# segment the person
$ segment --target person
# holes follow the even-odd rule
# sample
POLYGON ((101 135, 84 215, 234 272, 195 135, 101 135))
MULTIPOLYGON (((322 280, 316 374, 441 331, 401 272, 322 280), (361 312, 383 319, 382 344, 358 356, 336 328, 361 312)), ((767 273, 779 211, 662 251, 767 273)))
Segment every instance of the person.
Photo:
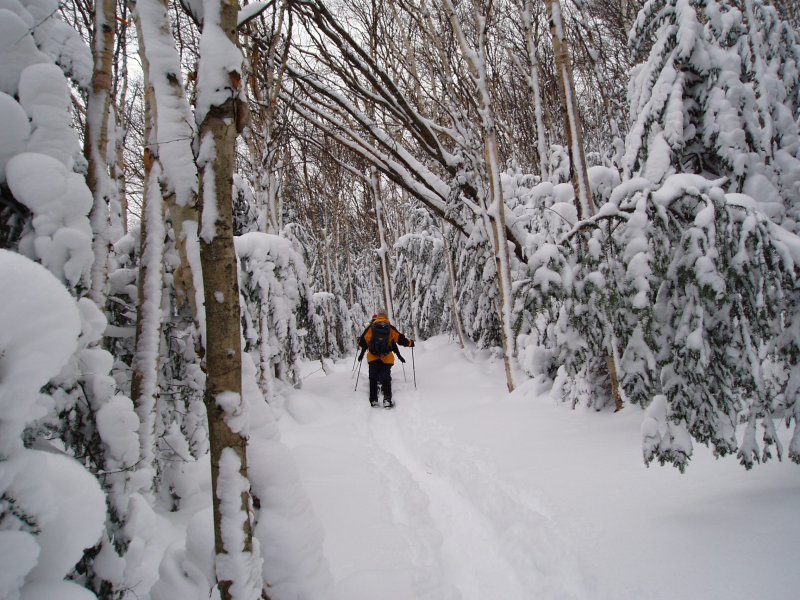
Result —
POLYGON ((414 341, 398 331, 390 322, 385 309, 380 309, 373 316, 372 320, 360 337, 358 343, 361 350, 359 361, 367 354, 369 373, 369 400, 372 407, 378 406, 378 385, 380 384, 383 397, 383 404, 385 408, 391 408, 395 405, 392 400, 391 369, 394 364, 394 353, 404 363, 404 358, 399 354, 398 344, 407 347, 414 347, 414 341))

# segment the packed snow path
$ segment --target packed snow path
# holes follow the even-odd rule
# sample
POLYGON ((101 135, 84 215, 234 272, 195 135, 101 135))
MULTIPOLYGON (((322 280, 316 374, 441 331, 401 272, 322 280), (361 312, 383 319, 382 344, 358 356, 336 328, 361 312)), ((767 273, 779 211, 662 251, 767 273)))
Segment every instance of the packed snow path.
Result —
POLYGON ((644 469, 637 446, 639 415, 587 414, 543 401, 546 414, 528 411, 534 404, 531 390, 509 397, 505 391, 502 362, 484 353, 459 352, 446 338, 435 338, 415 350, 418 390, 414 389, 410 350, 404 374, 399 362, 393 370, 395 410, 369 407, 365 361, 356 392, 352 359, 326 366, 327 375, 310 364, 303 388, 288 395, 280 423, 284 442, 291 448, 315 511, 325 530, 325 552, 335 581, 335 600, 460 600, 720 598, 773 597, 756 583, 770 577, 775 590, 797 590, 800 578, 791 566, 800 556, 793 539, 800 534, 800 519, 791 504, 800 497, 800 477, 787 465, 780 466, 780 486, 770 465, 748 475, 737 465, 693 465, 684 477, 669 469, 644 469), (762 541, 776 544, 775 561, 763 561, 769 575, 755 579, 743 572, 752 569, 752 532, 731 533, 730 528, 756 516, 747 512, 754 505, 747 488, 760 489, 766 482, 776 494, 760 498, 756 504, 772 504, 773 513, 759 514, 762 541), (696 488, 710 473, 715 486, 710 491, 696 488), (708 513, 725 500, 721 513, 708 513), (724 498, 729 492, 746 498, 724 498))

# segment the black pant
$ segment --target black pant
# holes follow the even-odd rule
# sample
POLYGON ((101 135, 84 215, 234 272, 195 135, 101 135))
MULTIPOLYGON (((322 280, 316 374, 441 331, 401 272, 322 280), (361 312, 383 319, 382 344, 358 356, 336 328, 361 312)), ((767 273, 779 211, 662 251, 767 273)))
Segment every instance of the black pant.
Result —
POLYGON ((391 369, 392 365, 386 364, 379 360, 369 361, 369 396, 370 402, 377 402, 378 398, 378 385, 380 382, 384 400, 390 400, 392 395, 391 386, 391 369))

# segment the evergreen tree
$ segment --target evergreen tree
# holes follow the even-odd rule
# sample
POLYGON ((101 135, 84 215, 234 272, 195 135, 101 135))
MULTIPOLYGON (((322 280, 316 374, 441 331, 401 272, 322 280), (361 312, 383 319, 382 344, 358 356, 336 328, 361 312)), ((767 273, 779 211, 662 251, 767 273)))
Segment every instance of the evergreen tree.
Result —
POLYGON ((250 354, 257 369, 257 378, 263 394, 269 399, 273 398, 276 392, 273 384, 277 378, 293 384, 299 384, 297 361, 304 355, 302 336, 309 331, 301 325, 302 314, 308 314, 309 293, 306 269, 299 256, 285 238, 273 235, 253 232, 236 238, 235 242, 240 263, 240 273, 242 304, 242 328, 244 339, 244 351, 250 354))
MULTIPOLYGON (((742 464, 749 469, 755 461, 770 459, 773 449, 780 458, 783 452, 777 440, 774 421, 787 413, 787 425, 793 420, 794 399, 785 395, 787 376, 769 377, 768 364, 781 361, 787 374, 796 370, 795 357, 781 357, 776 351, 784 329, 784 318, 796 311, 796 258, 782 239, 780 229, 706 179, 697 176, 675 175, 643 202, 637 202, 635 211, 647 211, 651 258, 640 261, 655 282, 652 312, 645 320, 649 341, 637 332, 626 352, 629 358, 638 353, 654 359, 658 380, 649 382, 649 397, 664 397, 647 413, 671 431, 651 434, 645 449, 645 460, 659 459, 684 469, 692 450, 687 438, 712 446, 717 456, 737 453, 742 464), (742 443, 734 435, 741 418, 748 422, 742 443), (763 445, 755 441, 756 424, 764 426, 763 445), (649 351, 640 352, 646 344, 649 351)), ((627 390, 643 384, 637 372, 632 383, 624 376, 627 390)), ((630 399, 646 405, 647 396, 630 399)))
POLYGON ((451 308, 449 284, 443 239, 443 235, 436 221, 425 208, 412 208, 409 220, 409 233, 398 238, 395 247, 397 251, 397 262, 394 275, 397 298, 396 310, 398 322, 409 331, 416 331, 415 335, 423 339, 448 331, 453 331, 451 323, 453 317, 451 308))
POLYGON ((633 69, 629 90, 632 123, 623 164, 627 176, 641 175, 658 183, 674 172, 686 172, 727 178, 726 191, 748 193, 759 200, 761 209, 776 221, 795 231, 797 219, 796 199, 800 188, 800 135, 796 118, 798 107, 798 83, 797 65, 800 60, 800 43, 794 30, 764 0, 651 0, 640 12, 629 37, 635 56, 642 62, 633 69))
MULTIPOLYGON (((68 35, 63 23, 59 24, 55 4, 31 3, 31 13, 21 6, 21 14, 31 25, 9 11, 3 11, 3 24, 19 42, 4 48, 0 63, 11 66, 3 69, 2 92, 17 95, 19 103, 11 99, 28 131, 10 151, 3 176, 10 196, 29 211, 30 219, 15 249, 40 263, 65 285, 77 301, 80 331, 73 354, 48 384, 49 410, 27 428, 27 443, 40 445, 51 438, 99 479, 107 504, 105 528, 94 546, 88 549, 72 576, 104 598, 117 598, 141 576, 134 560, 128 565, 127 552, 133 540, 143 549, 148 543, 129 521, 129 509, 142 488, 133 482, 133 468, 138 462, 138 421, 130 399, 122 393, 111 374, 115 358, 99 345, 108 324, 104 312, 87 297, 92 286, 93 232, 89 216, 93 198, 82 175, 74 172, 86 165, 80 157, 78 136, 71 126, 71 92, 66 77, 86 87, 92 72, 88 49, 74 31, 68 35), (42 33, 33 23, 40 22, 45 33, 60 34, 61 45, 41 37, 42 33), (53 62, 64 66, 66 73, 53 62)), ((88 94, 88 87, 78 88, 88 94)), ((108 259, 107 247, 102 254, 108 259)))

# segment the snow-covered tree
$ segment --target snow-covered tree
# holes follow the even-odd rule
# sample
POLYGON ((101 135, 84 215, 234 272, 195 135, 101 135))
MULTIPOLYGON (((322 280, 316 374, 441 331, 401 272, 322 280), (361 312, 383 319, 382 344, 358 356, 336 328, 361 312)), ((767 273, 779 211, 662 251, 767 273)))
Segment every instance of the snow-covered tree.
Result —
POLYGON ((758 199, 763 212, 792 230, 796 229, 797 198, 800 187, 800 135, 797 122, 800 50, 796 32, 763 0, 651 0, 641 11, 630 34, 631 45, 640 63, 633 69, 629 90, 632 124, 623 163, 627 176, 641 175, 657 183, 676 172, 704 174, 712 178, 727 177, 726 190, 746 193, 758 199))
POLYGON ((242 299, 242 328, 246 352, 250 353, 257 368, 257 378, 263 394, 268 398, 273 397, 276 378, 292 383, 299 383, 297 363, 304 350, 302 336, 308 334, 307 325, 297 318, 307 317, 308 309, 303 310, 310 302, 306 269, 300 258, 287 239, 278 236, 256 232, 252 232, 237 237, 235 241, 240 264, 240 283, 242 299))
POLYGON ((90 87, 87 91, 85 136, 84 141, 84 153, 87 163, 86 182, 94 197, 91 218, 93 234, 92 242, 94 255, 91 277, 91 297, 98 305, 104 307, 107 290, 109 252, 112 242, 112 212, 117 208, 116 185, 109 177, 109 143, 115 122, 113 115, 115 107, 112 101, 112 69, 116 32, 117 0, 97 0, 94 5, 91 33, 91 46, 93 61, 93 68, 90 87))
POLYGON ((111 373, 115 357, 98 346, 108 322, 100 307, 86 297, 91 293, 94 233, 89 216, 94 202, 83 176, 74 171, 83 165, 78 136, 71 126, 71 92, 66 76, 80 86, 87 86, 92 74, 90 52, 77 34, 59 22, 55 3, 31 3, 31 13, 20 4, 18 14, 3 10, 3 25, 11 30, 16 43, 4 48, 0 60, 5 66, 2 91, 20 98, 16 108, 7 100, 8 108, 21 118, 20 124, 23 135, 17 145, 8 146, 4 177, 11 198, 27 210, 30 219, 15 247, 19 252, 39 262, 63 283, 78 301, 81 332, 74 353, 47 386, 50 410, 28 429, 30 444, 50 440, 65 452, 76 457, 99 478, 108 504, 106 526, 96 546, 87 552, 73 576, 102 597, 116 597, 139 581, 135 556, 130 564, 125 556, 132 543, 144 550, 148 543, 127 520, 140 488, 132 483, 132 468, 138 461, 138 420, 130 400, 119 389, 111 373), (37 22, 50 37, 42 39, 37 22))
MULTIPOLYGON (((41 597, 92 597, 76 583, 67 580, 86 549, 95 545, 103 533, 106 510, 104 494, 96 478, 56 441, 36 438, 32 444, 30 428, 41 429, 36 423, 53 412, 54 397, 40 394, 40 388, 58 374, 78 349, 78 337, 81 333, 81 314, 76 300, 59 280, 44 267, 17 253, 0 250, 0 276, 4 284, 0 290, 0 301, 5 309, 0 314, 0 349, 5 373, 0 384, 0 552, 4 558, 0 587, 0 596, 13 600, 34 595, 41 597)), ((124 454, 129 448, 122 436, 113 442, 124 454)), ((0 24, 4 16, 0 10, 0 24)))
MULTIPOLYGON (((688 438, 712 446, 718 456, 736 453, 745 467, 783 453, 775 429, 775 421, 786 414, 788 426, 793 419, 795 401, 791 394, 785 396, 786 376, 770 377, 768 364, 782 362, 786 374, 796 368, 792 357, 782 357, 777 351, 787 317, 796 311, 797 241, 753 210, 752 200, 724 194, 721 188, 700 176, 674 175, 643 202, 637 202, 635 211, 648 210, 652 260, 637 256, 641 271, 629 267, 628 276, 646 277, 648 269, 656 283, 650 317, 643 319, 644 338, 651 336, 649 351, 659 378, 650 389, 650 397, 664 395, 664 400, 647 409, 648 415, 669 429, 658 434, 649 430, 644 458, 671 462, 683 470, 691 453, 688 438), (738 441, 735 430, 741 418, 747 422, 743 441, 738 441), (754 437, 757 424, 764 428, 763 442, 760 446, 754 437)), ((642 339, 633 340, 641 354, 642 339)))
POLYGON ((449 326, 453 318, 450 283, 443 234, 439 228, 439 222, 424 208, 412 208, 409 220, 409 232, 399 238, 395 244, 398 258, 394 278, 396 283, 398 323, 411 325, 410 331, 414 331, 414 336, 425 339, 452 329, 449 326))
POLYGON ((237 38, 238 4, 227 0, 190 6, 201 10, 202 29, 199 43, 198 88, 195 112, 197 127, 197 161, 199 172, 199 195, 202 206, 199 235, 204 290, 206 359, 207 374, 205 396, 209 426, 210 456, 214 515, 216 580, 222 599, 260 596, 263 585, 260 574, 261 559, 259 547, 252 534, 250 483, 247 479, 247 422, 241 418, 246 406, 242 396, 242 359, 238 273, 233 236, 233 212, 232 185, 236 140, 244 125, 246 117, 243 80, 243 59, 237 38))

